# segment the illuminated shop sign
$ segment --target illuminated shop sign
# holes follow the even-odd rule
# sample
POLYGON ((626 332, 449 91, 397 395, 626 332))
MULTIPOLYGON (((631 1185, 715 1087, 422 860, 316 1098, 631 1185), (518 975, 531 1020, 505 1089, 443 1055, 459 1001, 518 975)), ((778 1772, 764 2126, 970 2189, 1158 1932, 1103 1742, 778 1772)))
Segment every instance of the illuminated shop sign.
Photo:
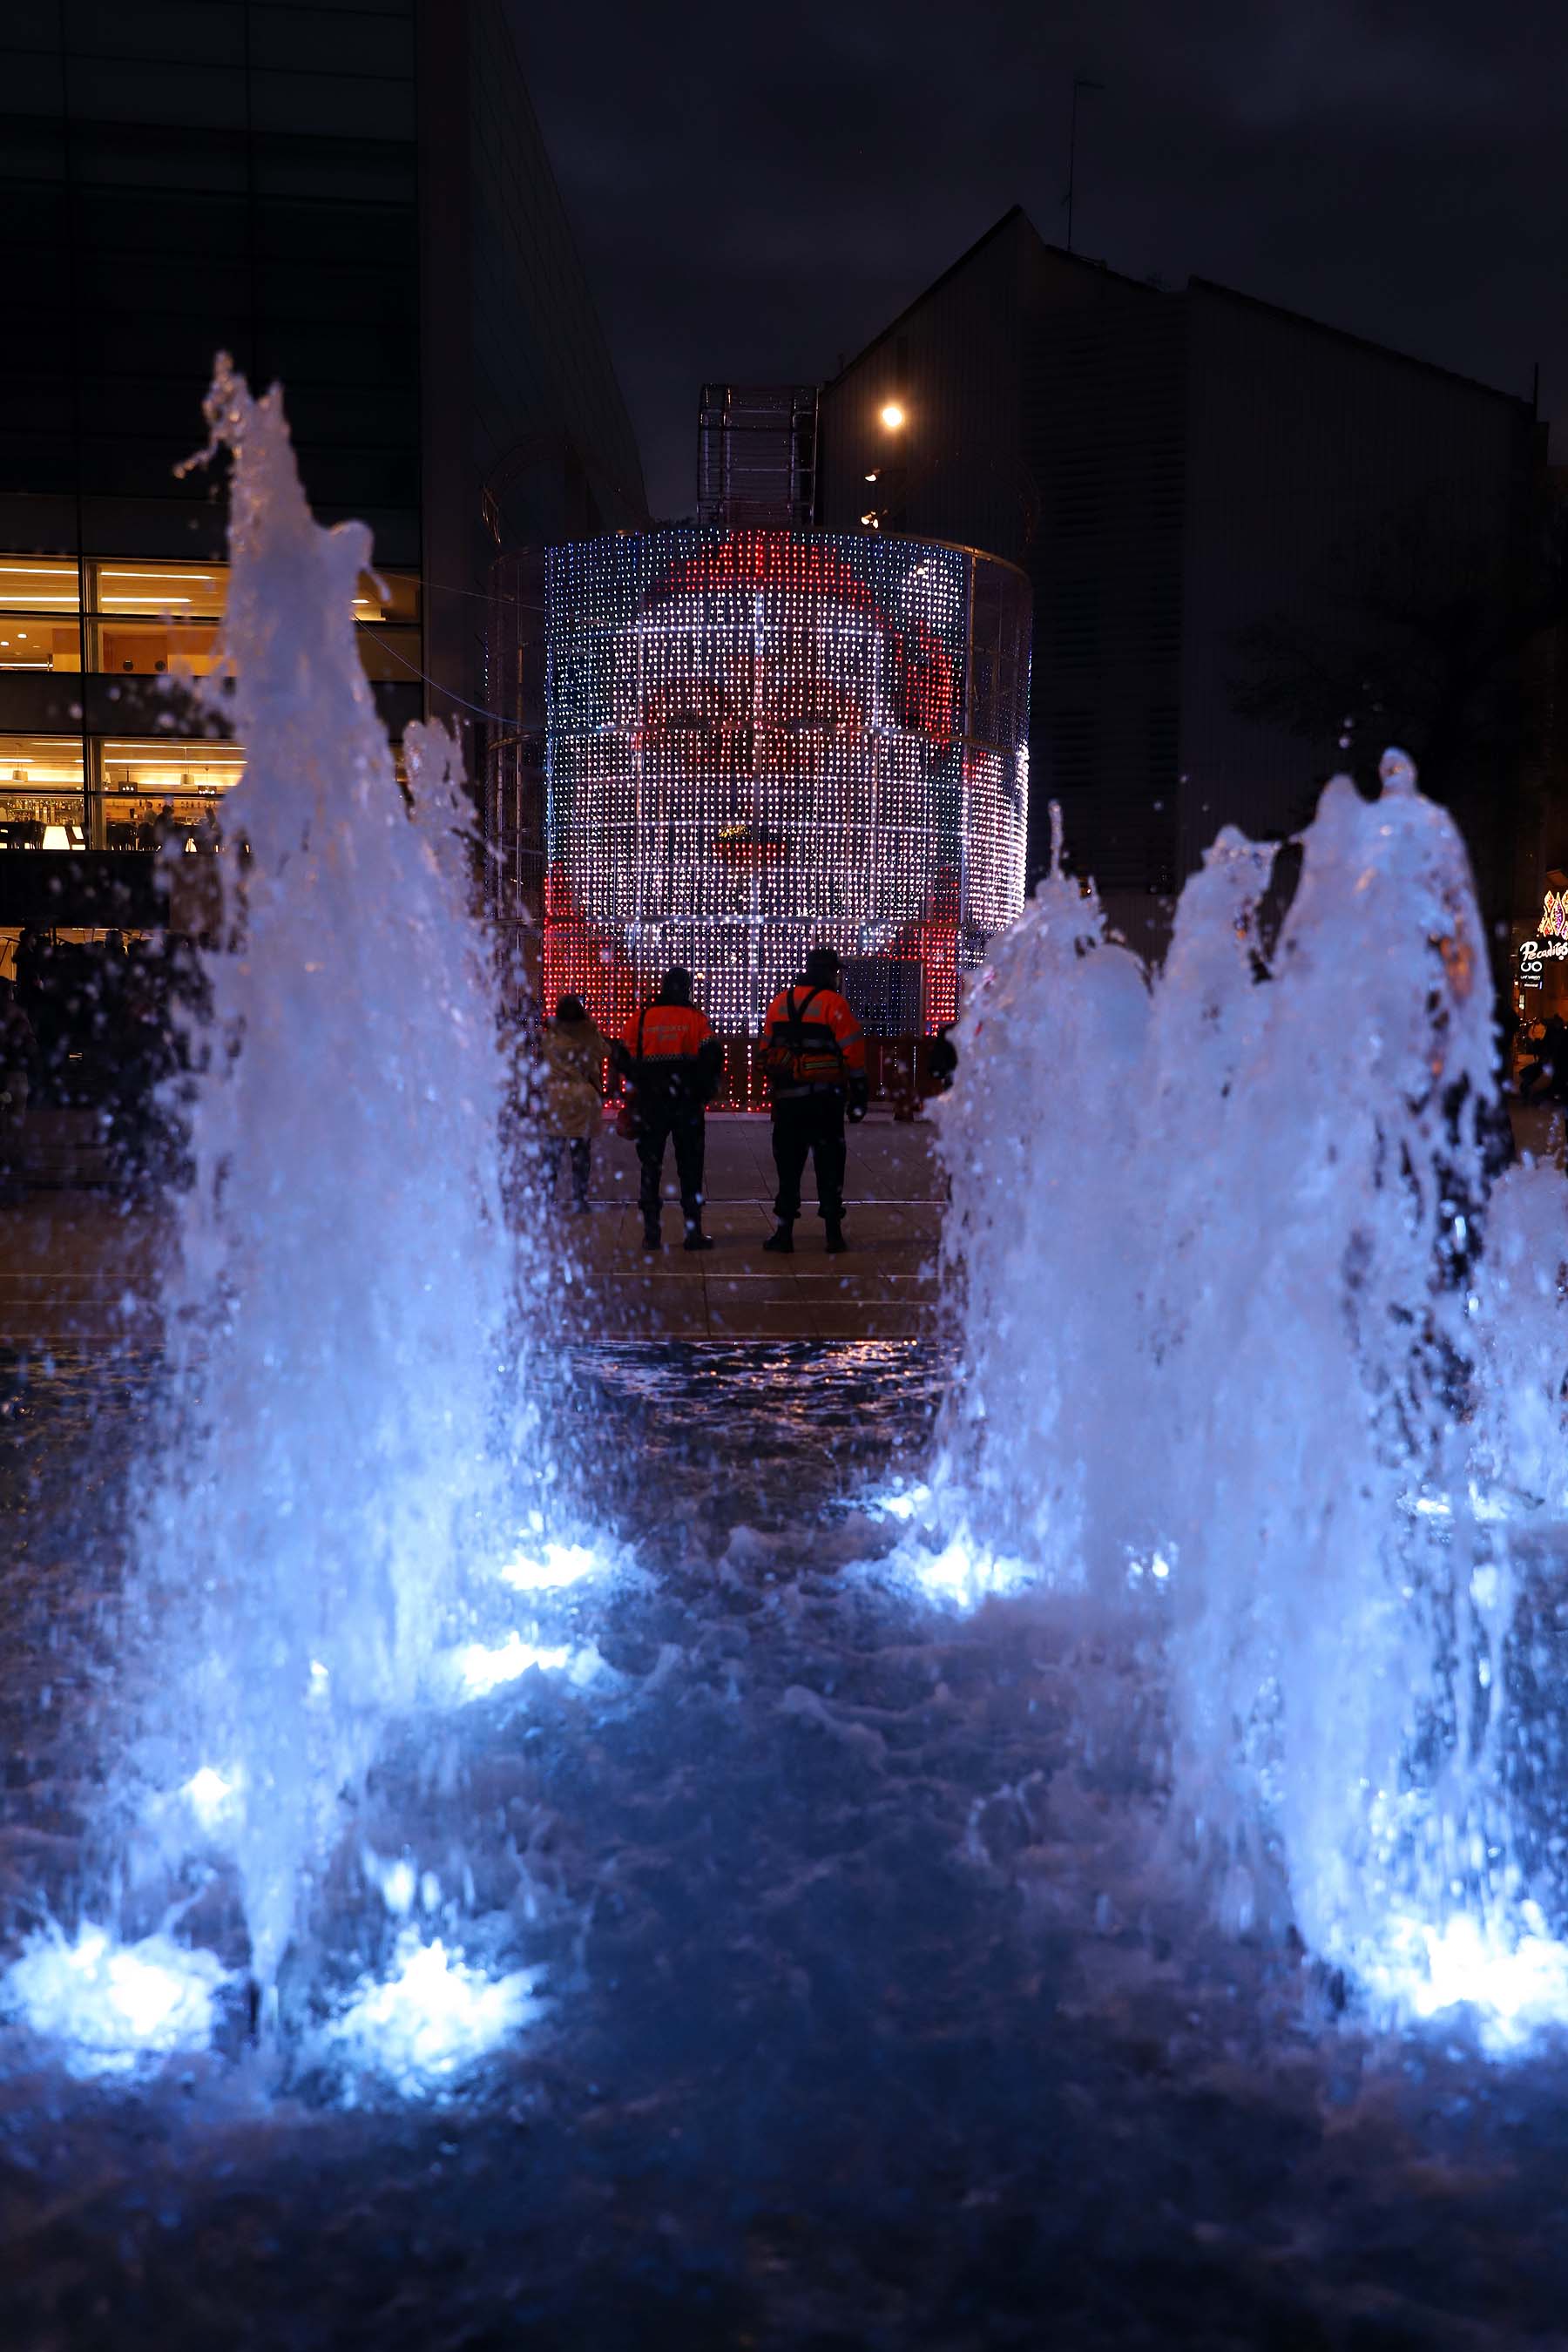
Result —
POLYGON ((1525 989, 1540 988, 1543 983, 1544 966, 1548 961, 1568 961, 1568 891, 1547 891, 1536 936, 1525 940, 1520 948, 1520 985, 1525 989))
POLYGON ((867 1025, 889 1033, 934 1027, 955 1013, 958 976, 1022 908, 1026 817, 1027 581, 1010 566, 967 551, 887 537, 685 529, 606 538, 550 551, 546 564, 547 782, 544 978, 547 1001, 575 992, 605 1021, 617 1021, 671 963, 693 970, 700 999, 723 1034, 756 1034, 771 996, 817 940, 836 945, 867 1025))

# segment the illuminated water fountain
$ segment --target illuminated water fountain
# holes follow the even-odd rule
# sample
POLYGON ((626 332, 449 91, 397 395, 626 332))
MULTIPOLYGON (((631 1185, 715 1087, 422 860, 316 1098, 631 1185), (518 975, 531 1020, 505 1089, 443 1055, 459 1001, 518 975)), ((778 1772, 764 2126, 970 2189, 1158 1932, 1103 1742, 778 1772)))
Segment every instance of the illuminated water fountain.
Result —
POLYGON ((1184 890, 1164 970, 1149 978, 1059 860, 967 1007, 942 1145, 954 1184, 947 1251, 964 1286, 964 1364, 933 1483, 946 1541, 936 1580, 966 1597, 1025 1578, 1084 1591, 1110 1611, 1153 1607, 1170 1647, 1176 1819, 1235 1928, 1296 1923, 1310 1947, 1397 2014, 1473 2001, 1494 2040, 1568 2009, 1568 1905, 1541 1867, 1549 1839, 1523 1816, 1517 1788, 1557 1789, 1563 1761, 1524 1630, 1531 1580, 1561 1571, 1568 1493, 1563 1188, 1552 1168, 1512 1167, 1491 1184, 1499 1112, 1486 951, 1458 832, 1391 751, 1375 803, 1336 779, 1307 833, 1301 881, 1265 966, 1258 919, 1274 852, 1225 832, 1184 890))
MULTIPOLYGON (((1387 2014, 1429 2013, 1469 1999, 1497 2040, 1568 2009, 1567 1909, 1551 1867, 1559 1769, 1536 1623, 1568 1515, 1561 1181, 1551 1170, 1512 1169, 1488 1192, 1494 1078, 1485 959, 1458 835, 1393 754, 1379 803, 1332 784, 1306 838, 1304 874, 1277 943, 1258 929, 1271 854, 1226 833, 1184 895, 1170 958, 1152 981, 1058 862, 966 1007, 943 1135, 965 1347, 926 1502, 900 1504, 941 1528, 930 1580, 947 1597, 1040 1580, 1149 1633, 1147 1684, 1170 1673, 1173 1822, 1232 1927, 1300 1934, 1387 2014)), ((252 851, 234 937, 205 960, 212 1000, 178 1244, 165 1288, 174 1403, 136 1528, 113 1706, 121 1761, 71 1928, 37 1935, 8 1976, 7 1999, 82 2072, 117 2074, 237 2035, 248 1979, 264 2034, 294 1979, 325 2066, 440 2087, 536 2014, 542 1981, 452 1864, 361 1832, 372 1762, 399 1742, 439 1780, 463 1706, 535 1674, 579 1694, 607 1674, 573 1599, 603 1560, 563 1510, 522 1358, 535 1266, 504 1234, 495 1143, 503 1076, 467 889, 463 807, 445 738, 414 731, 406 807, 356 654, 351 599, 371 551, 363 530, 319 530, 300 497, 280 407, 221 373, 210 404, 215 442, 233 451, 233 569, 223 698, 248 758, 229 824, 252 851)), ((833 1725, 828 1678, 746 1718, 752 1748, 769 1755, 781 1720, 833 1725)), ((810 1513, 787 1540, 820 1559, 825 1528, 810 1513)), ((772 1580, 742 1545, 722 1573, 772 1580)))
MULTIPOLYGON (((479 930, 468 911, 468 813, 454 747, 439 729, 410 729, 405 797, 356 650, 352 602, 373 551, 364 526, 317 527, 301 492, 279 394, 257 401, 223 363, 207 403, 213 454, 231 452, 230 589, 220 681, 210 689, 247 752, 226 819, 230 844, 249 843, 241 901, 229 859, 228 940, 203 958, 212 1016, 194 1035, 204 1068, 193 1105, 194 1182, 184 1197, 163 1297, 174 1400, 139 1521, 124 1606, 120 1723, 132 1725, 109 1830, 102 1910, 124 1924, 125 1940, 97 1923, 36 1939, 9 1990, 35 2023, 73 2041, 88 2067, 206 2042, 226 1971, 182 1918, 217 1883, 237 1888, 246 1970, 264 2023, 291 1938, 310 1935, 315 1888, 387 1724, 429 1699, 445 1704, 553 1656, 515 1630, 492 1645, 499 1563, 559 1589, 592 1559, 544 1536, 551 1467, 520 1365, 534 1268, 502 1223, 496 1158, 502 1069, 479 930), (537 1562, 512 1557, 531 1518, 537 1562)), ((522 2013, 525 1979, 480 1980, 427 1929, 411 1871, 394 1984, 364 1984, 362 2023, 430 2054, 409 2005, 455 2020, 458 2051, 522 2013)))

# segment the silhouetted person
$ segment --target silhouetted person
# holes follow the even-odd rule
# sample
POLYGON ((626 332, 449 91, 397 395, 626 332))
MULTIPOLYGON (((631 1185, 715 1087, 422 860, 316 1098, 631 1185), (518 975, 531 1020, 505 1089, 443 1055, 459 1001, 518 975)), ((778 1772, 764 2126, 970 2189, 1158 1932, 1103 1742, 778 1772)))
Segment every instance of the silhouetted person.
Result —
POLYGON ((929 1067, 933 1091, 942 1095, 951 1090, 958 1066, 958 1053, 952 1037, 952 1024, 944 1024, 939 1029, 930 1049, 929 1067))
POLYGON ((1561 1015, 1553 1013, 1544 1020, 1542 1036, 1534 1042, 1535 1060, 1520 1071, 1519 1097, 1521 1102, 1531 1101, 1538 1092, 1543 1092, 1549 1099, 1561 1101, 1568 1097, 1568 1024, 1561 1015))
POLYGON ((706 1015, 691 1004, 691 974, 678 966, 666 973, 658 998, 631 1019, 615 1060, 629 1088, 640 1169, 639 1204, 643 1214, 645 1248, 660 1248, 662 1171, 667 1140, 673 1143, 688 1250, 706 1250, 713 1245, 701 1229, 705 1107, 715 1092, 722 1064, 721 1049, 706 1015))
POLYGON ((563 1149, 569 1153, 574 1204, 578 1213, 587 1213, 593 1142, 599 1131, 602 1114, 601 1070, 614 1049, 589 1016, 580 997, 569 994, 560 998, 554 1021, 547 1025, 542 1037, 544 1066, 541 1171, 546 1198, 554 1196, 563 1149))

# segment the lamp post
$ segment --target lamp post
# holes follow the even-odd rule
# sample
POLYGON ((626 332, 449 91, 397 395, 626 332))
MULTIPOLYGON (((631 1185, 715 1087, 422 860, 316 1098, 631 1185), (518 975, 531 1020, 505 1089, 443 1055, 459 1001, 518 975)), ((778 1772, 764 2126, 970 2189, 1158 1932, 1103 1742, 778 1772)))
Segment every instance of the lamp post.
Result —
MULTIPOLYGON (((927 450, 917 477, 906 454, 911 416, 905 402, 889 397, 876 410, 876 424, 896 454, 882 457, 866 470, 863 478, 873 499, 859 518, 862 528, 876 530, 901 528, 911 486, 923 488, 930 483, 942 452, 927 450)), ((1040 517, 1040 494, 1033 475, 1021 454, 999 455, 994 465, 994 472, 1016 477, 1018 514, 1017 540, 1009 560, 1020 560, 1033 540, 1040 517)))
MULTIPOLYGON (((875 489, 879 503, 873 503, 861 517, 862 526, 874 530, 894 526, 905 489, 907 468, 901 458, 886 457, 867 471, 864 480, 875 489)), ((900 400, 888 399, 878 409, 878 423, 895 448, 902 447, 900 438, 908 425, 908 412, 900 400)))

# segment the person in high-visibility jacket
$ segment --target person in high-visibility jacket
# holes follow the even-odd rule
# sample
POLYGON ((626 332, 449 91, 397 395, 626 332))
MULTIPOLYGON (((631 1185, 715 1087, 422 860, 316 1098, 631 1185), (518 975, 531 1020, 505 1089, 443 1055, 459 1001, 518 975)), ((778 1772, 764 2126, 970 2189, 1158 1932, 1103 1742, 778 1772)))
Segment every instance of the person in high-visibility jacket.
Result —
POLYGON ((800 1184, 808 1155, 814 1163, 827 1252, 845 1251, 843 1188, 847 1164, 846 1116, 854 1124, 864 1118, 868 1105, 865 1044, 858 1018, 838 989, 840 968, 836 951, 825 947, 809 950, 803 975, 775 995, 765 1019, 762 1061, 771 1085, 773 1150, 779 1185, 774 1202, 776 1229, 763 1246, 773 1252, 793 1252, 793 1225, 801 1209, 800 1184))
POLYGON ((695 1252, 713 1246, 702 1230, 705 1107, 715 1092, 722 1064, 722 1050, 705 1014, 691 1003, 691 973, 676 967, 666 973, 658 998, 631 1019, 615 1060, 629 1088, 640 1170, 639 1204, 643 1214, 645 1248, 661 1248, 661 1190, 666 1142, 672 1142, 685 1226, 685 1248, 695 1252))

